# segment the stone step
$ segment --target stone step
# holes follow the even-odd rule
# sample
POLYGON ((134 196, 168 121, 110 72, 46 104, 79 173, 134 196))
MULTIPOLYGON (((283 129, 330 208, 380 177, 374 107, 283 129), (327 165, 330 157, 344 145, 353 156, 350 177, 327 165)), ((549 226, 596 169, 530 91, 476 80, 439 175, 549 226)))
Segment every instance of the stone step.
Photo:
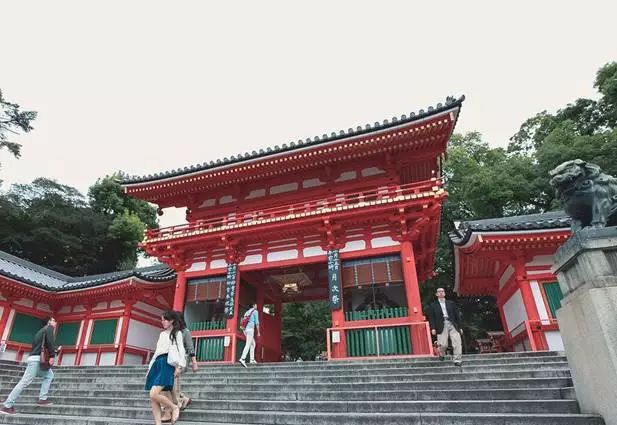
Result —
MULTIPOLYGON (((284 401, 244 400, 236 401, 194 400, 192 406, 182 414, 189 420, 198 420, 202 417, 215 418, 222 422, 229 421, 226 415, 231 412, 267 412, 274 414, 285 412, 310 412, 314 413, 335 412, 374 413, 425 413, 429 412, 474 413, 579 413, 578 405, 575 400, 523 400, 517 401, 505 400, 425 401, 284 401)), ((89 416, 99 416, 103 411, 108 417, 147 418, 151 416, 149 401, 145 392, 142 399, 96 398, 68 399, 69 403, 59 402, 44 408, 47 415, 62 414, 89 416)), ((41 412, 41 407, 34 404, 27 404, 20 401, 15 406, 20 412, 29 413, 41 412)))
MULTIPOLYGON (((515 388, 527 389, 532 388, 549 388, 572 387, 572 381, 570 377, 552 377, 528 378, 515 377, 507 379, 470 379, 434 381, 424 381, 397 383, 387 382, 380 382, 370 383, 358 382, 331 384, 313 384, 309 386, 302 384, 289 384, 283 385, 275 383, 260 383, 253 385, 203 384, 182 384, 182 389, 187 392, 205 391, 210 392, 243 391, 260 392, 260 391, 275 392, 336 391, 386 391, 395 389, 400 390, 463 390, 515 388)), ((61 389, 77 391, 104 390, 112 388, 118 391, 143 391, 144 383, 129 383, 110 385, 104 384, 80 383, 62 384, 61 389)), ((8 394, 17 382, 16 378, 13 383, 2 382, 0 389, 0 394, 8 394)), ((37 388, 39 384, 35 381, 30 387, 37 388)), ((57 383, 53 383, 52 390, 59 387, 57 383)))
MULTIPOLYGON (((435 358, 424 358, 424 362, 413 358, 407 361, 387 362, 378 362, 356 365, 351 368, 349 363, 341 364, 337 362, 317 362, 313 364, 306 362, 307 367, 299 367, 297 363, 282 363, 289 366, 279 366, 281 363, 261 363, 254 365, 250 365, 250 368, 265 371, 310 373, 316 370, 367 370, 411 367, 415 368, 422 367, 437 367, 451 364, 450 360, 439 361, 435 358)), ((465 364, 470 365, 513 364, 529 362, 535 363, 544 362, 567 362, 566 356, 556 355, 554 356, 521 356, 510 358, 499 357, 495 358, 486 358, 465 359, 465 364)), ((88 366, 61 366, 58 368, 70 373, 105 373, 112 371, 116 373, 137 373, 147 365, 137 366, 100 367, 88 366)), ((228 373, 231 368, 237 368, 240 364, 226 365, 202 363, 199 368, 210 373, 228 373)), ((9 364, 0 364, 0 370, 13 370, 25 367, 21 364, 13 363, 9 364)))
MULTIPOLYGON (((420 356, 418 357, 387 359, 383 358, 354 360, 317 361, 295 362, 286 362, 266 363, 261 365, 267 365, 274 368, 294 368, 321 367, 335 367, 339 366, 356 367, 365 365, 382 364, 411 363, 418 362, 438 362, 439 360, 433 356, 420 356)), ((485 354, 471 354, 463 355, 463 361, 477 360, 487 360, 500 358, 509 359, 515 359, 521 357, 528 357, 565 356, 564 352, 558 351, 540 351, 536 352, 489 353, 485 354)), ((67 366, 67 368, 75 368, 77 369, 85 367, 101 369, 114 369, 119 368, 126 369, 143 368, 143 365, 110 366, 67 366)), ((0 360, 0 366, 5 365, 14 365, 19 363, 9 360, 0 360)), ((221 367, 225 368, 231 366, 226 364, 218 364, 211 367, 221 367)))
MULTIPOLYGON (((331 413, 281 412, 277 413, 253 411, 245 412, 233 412, 218 414, 214 411, 202 411, 189 415, 190 409, 181 414, 180 424, 228 424, 299 425, 329 425, 334 424, 357 425, 460 425, 464 424, 485 425, 510 425, 604 425, 604 421, 599 416, 583 414, 545 414, 470 413, 463 416, 458 413, 352 413, 345 412, 331 413), (192 419, 195 415, 199 419, 192 419)), ((137 409, 122 409, 131 417, 123 418, 110 417, 105 410, 98 410, 99 416, 87 417, 66 412, 61 415, 50 415, 48 406, 37 411, 40 416, 29 413, 10 416, 0 415, 0 423, 17 423, 33 425, 54 424, 106 425, 151 423, 151 417, 145 418, 137 417, 137 409)))
MULTIPOLYGON (((397 400, 401 401, 408 400, 505 400, 543 400, 560 399, 575 400, 575 395, 572 386, 561 388, 527 388, 481 389, 471 388, 463 390, 397 390, 375 391, 264 391, 204 391, 198 388, 191 392, 185 391, 186 394, 195 400, 205 401, 234 400, 295 400, 302 401, 369 400, 380 401, 397 400)), ((118 398, 126 400, 133 399, 143 400, 143 392, 139 391, 115 390, 88 390, 84 391, 68 390, 61 388, 52 389, 50 396, 55 402, 69 404, 65 399, 85 398, 118 398)), ((20 400, 29 401, 33 403, 38 399, 39 388, 33 385, 25 390, 20 400)), ((7 394, 11 388, 6 388, 7 394)), ((1 394, 4 389, 0 388, 1 394)))
MULTIPOLYGON (((210 379, 223 377, 227 378, 251 376, 266 379, 275 378, 313 376, 363 376, 369 373, 373 375, 400 374, 410 373, 419 374, 428 374, 446 372, 460 371, 460 368, 449 363, 439 363, 428 367, 414 367, 409 365, 396 367, 367 369, 323 370, 312 370, 280 371, 256 367, 244 368, 240 366, 233 368, 228 368, 226 372, 212 371, 205 367, 195 373, 191 372, 184 375, 187 379, 206 378, 210 379)), ((568 363, 564 361, 543 361, 539 362, 523 362, 512 364, 497 363, 484 365, 466 364, 461 367, 468 372, 489 370, 496 371, 505 371, 527 369, 568 368, 568 363)), ((61 367, 54 368, 56 376, 69 377, 119 377, 124 378, 141 377, 147 372, 147 368, 136 371, 104 371, 92 372, 87 369, 83 371, 76 370, 68 371, 61 367)), ((20 371, 10 370, 0 370, 0 378, 14 375, 20 371)))
MULTIPOLYGON (((284 414, 275 419, 281 420, 276 425, 330 425, 334 424, 349 425, 604 425, 602 418, 596 415, 578 414, 468 414, 463 418, 458 414, 439 413, 405 414, 359 414, 349 415, 344 413, 334 414, 306 414, 302 415, 284 414)), ((9 416, 0 415, 0 424, 33 425, 143 425, 144 421, 140 419, 125 419, 121 418, 68 416, 68 415, 49 416, 44 414, 18 414, 9 416)), ((202 421, 187 421, 182 415, 179 424, 184 425, 233 425, 246 424, 246 422, 216 422, 205 419, 202 421)), ((270 425, 275 422, 252 422, 270 425)))
MULTIPOLYGON (((467 372, 463 370, 449 373, 429 374, 368 375, 361 378, 364 384, 382 383, 390 383, 425 382, 449 380, 459 380, 521 378, 570 377, 570 369, 558 369, 507 371, 495 372, 491 371, 483 372, 467 372)), ((214 381, 206 379, 209 385, 224 384, 230 386, 262 385, 270 383, 281 385, 287 385, 342 384, 358 382, 358 378, 336 376, 279 378, 272 380, 266 380, 248 375, 246 377, 221 379, 214 381)), ((96 385, 98 389, 105 385, 110 386, 138 384, 145 381, 145 374, 142 379, 102 378, 64 378, 60 376, 54 379, 57 385, 85 384, 96 385)), ((188 379, 185 385, 203 385, 204 380, 194 380, 188 379)), ((19 376, 3 379, 3 382, 17 383, 19 376)))
MULTIPOLYGON (((521 370, 567 370, 569 365, 565 362, 546 362, 542 363, 528 363, 512 365, 506 365, 498 364, 485 367, 465 366, 461 367, 453 366, 445 366, 425 368, 376 369, 369 372, 372 376, 432 375, 434 374, 455 373, 511 372, 521 370)), ((248 370, 244 368, 239 368, 227 374, 189 373, 184 374, 183 378, 185 382, 206 380, 213 381, 221 380, 228 383, 230 379, 258 379, 266 381, 271 380, 281 381, 287 379, 316 379, 321 378, 328 379, 334 377, 340 378, 345 377, 352 378, 366 376, 367 371, 317 371, 313 373, 265 373, 257 369, 253 370, 248 370)), ((128 380, 141 379, 145 376, 146 370, 136 373, 126 374, 120 373, 98 374, 83 374, 73 373, 67 374, 63 369, 55 369, 55 378, 65 381, 89 379, 98 381, 102 380, 119 379, 128 380)), ((1 371, 0 380, 14 377, 17 372, 1 371)))

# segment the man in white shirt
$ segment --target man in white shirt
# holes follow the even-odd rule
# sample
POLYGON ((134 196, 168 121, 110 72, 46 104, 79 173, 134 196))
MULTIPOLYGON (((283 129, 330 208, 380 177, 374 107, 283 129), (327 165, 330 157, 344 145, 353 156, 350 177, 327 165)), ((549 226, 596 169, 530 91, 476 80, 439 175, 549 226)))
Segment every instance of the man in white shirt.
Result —
MULTIPOLYGON (((462 366, 462 344, 461 337, 462 331, 460 313, 455 303, 445 299, 445 288, 438 288, 436 292, 437 300, 430 305, 427 311, 427 315, 430 325, 432 335, 437 335, 437 342, 440 347, 441 353, 444 353, 448 345, 448 339, 450 339, 452 344, 454 353, 453 360, 456 366, 462 366)), ((440 354, 440 360, 444 359, 443 354, 440 354)))

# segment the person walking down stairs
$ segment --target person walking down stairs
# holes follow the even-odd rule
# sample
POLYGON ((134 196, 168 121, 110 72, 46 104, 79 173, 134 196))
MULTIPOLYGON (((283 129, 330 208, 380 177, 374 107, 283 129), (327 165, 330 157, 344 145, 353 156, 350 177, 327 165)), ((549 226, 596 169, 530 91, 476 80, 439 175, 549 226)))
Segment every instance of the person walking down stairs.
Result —
POLYGON ((172 311, 165 311, 160 319, 164 330, 160 333, 157 343, 156 348, 149 365, 148 373, 146 379, 145 390, 149 390, 150 403, 153 416, 155 421, 155 425, 162 425, 162 418, 161 405, 171 412, 171 423, 175 424, 179 417, 180 411, 179 407, 169 398, 162 393, 173 390, 175 377, 179 376, 182 368, 186 366, 186 354, 180 328, 181 325, 176 314, 172 311))
POLYGON ((241 322, 241 327, 246 338, 244 348, 239 361, 243 367, 247 368, 246 361, 247 354, 250 352, 250 364, 256 364, 255 355, 255 349, 256 345, 255 336, 260 337, 259 317, 256 302, 252 306, 244 315, 241 322))
POLYGON ((32 349, 29 356, 26 361, 27 365, 26 369, 21 379, 13 389, 0 409, 0 414, 15 414, 16 410, 13 406, 25 388, 29 386, 36 376, 43 378, 38 400, 36 405, 45 406, 53 403, 46 398, 54 376, 51 366, 53 365, 56 352, 54 331, 57 324, 54 317, 49 317, 42 320, 43 327, 33 336, 32 349))
POLYGON ((448 339, 450 339, 453 347, 454 354, 453 361, 456 366, 462 366, 462 343, 461 336, 462 332, 460 315, 457 305, 452 301, 446 300, 444 288, 437 288, 436 294, 437 300, 429 306, 427 313, 432 335, 437 336, 437 341, 440 351, 439 359, 443 361, 445 352, 448 346, 448 339))
MULTIPOLYGON (((187 326, 182 312, 178 311, 174 311, 180 326, 184 346, 186 354, 186 366, 190 358, 192 366, 192 370, 194 373, 198 371, 198 366, 191 332, 187 326)), ((181 392, 181 376, 188 368, 184 367, 179 375, 176 376, 174 382, 174 387, 172 393, 172 401, 179 407, 181 411, 186 409, 191 403, 192 399, 181 392)), ((167 409, 162 418, 162 422, 171 422, 171 413, 167 409)))

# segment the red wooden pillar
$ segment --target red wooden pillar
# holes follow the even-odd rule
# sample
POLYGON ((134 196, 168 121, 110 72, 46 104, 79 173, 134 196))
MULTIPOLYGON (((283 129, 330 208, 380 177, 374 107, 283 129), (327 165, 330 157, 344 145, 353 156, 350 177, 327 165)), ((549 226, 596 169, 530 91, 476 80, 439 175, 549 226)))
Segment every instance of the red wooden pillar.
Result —
POLYGON ((79 339, 78 344, 76 357, 75 361, 75 365, 80 365, 84 346, 86 342, 88 335, 88 331, 91 319, 91 310, 89 306, 88 312, 85 318, 82 322, 82 332, 79 339))
POLYGON ((116 365, 122 365, 124 361, 124 355, 126 347, 126 341, 128 333, 129 324, 130 320, 133 301, 126 301, 125 310, 124 308, 122 326, 120 332, 119 343, 119 347, 116 360, 116 365))
POLYGON ((263 308, 265 303, 265 298, 264 289, 263 285, 258 285, 256 289, 256 300, 258 316, 260 321, 260 328, 261 342, 255 333, 255 336, 257 345, 255 354, 257 362, 258 361, 264 362, 265 347, 268 346, 269 339, 271 335, 269 333, 263 326, 264 318, 263 308))
MULTIPOLYGON (((518 261, 515 268, 516 278, 516 282, 521 294, 528 319, 530 322, 528 329, 532 329, 535 327, 540 326, 540 319, 533 293, 529 281, 526 277, 526 275, 523 261, 518 261)), ((536 332, 528 332, 530 340, 533 338, 536 348, 540 351, 548 349, 548 344, 543 331, 538 331, 536 332)))
MULTIPOLYGON (((0 317, 0 340, 1 340, 5 330, 8 323, 8 320, 11 310, 10 304, 4 304, 2 305, 4 308, 2 314, 0 317)), ((8 340, 8 335, 7 338, 8 340)))
MULTIPOLYGON (((339 342, 335 343, 331 341, 331 354, 332 358, 343 358, 348 357, 347 353, 346 344, 346 337, 345 330, 342 328, 345 324, 345 320, 344 307, 339 308, 341 309, 336 310, 332 310, 332 327, 334 332, 339 332, 339 342)), ((343 304, 343 296, 341 292, 341 304, 343 304)))
POLYGON ((186 276, 184 270, 178 270, 177 273, 173 304, 173 310, 182 312, 184 309, 186 294, 186 276))
MULTIPOLYGON (((401 258, 404 282, 408 308, 409 321, 417 323, 425 321, 422 311, 422 307, 416 268, 415 256, 412 242, 404 239, 401 243, 401 258)), ((413 354, 430 354, 431 352, 427 342, 426 327, 417 324, 412 326, 411 331, 412 348, 413 354)))

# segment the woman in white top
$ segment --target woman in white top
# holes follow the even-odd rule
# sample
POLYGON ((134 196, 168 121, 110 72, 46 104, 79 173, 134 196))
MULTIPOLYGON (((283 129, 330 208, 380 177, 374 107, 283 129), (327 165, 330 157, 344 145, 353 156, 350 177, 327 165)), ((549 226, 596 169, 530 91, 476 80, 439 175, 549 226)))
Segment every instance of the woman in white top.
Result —
POLYGON ((171 311, 167 311, 162 315, 161 319, 164 330, 160 333, 155 352, 152 357, 146 379, 145 389, 150 391, 150 402, 156 425, 162 425, 161 413, 161 405, 172 412, 171 420, 174 425, 178 419, 180 412, 179 408, 169 398, 161 393, 165 391, 172 391, 174 384, 174 379, 186 364, 184 344, 180 330, 180 324, 175 314, 171 311))

